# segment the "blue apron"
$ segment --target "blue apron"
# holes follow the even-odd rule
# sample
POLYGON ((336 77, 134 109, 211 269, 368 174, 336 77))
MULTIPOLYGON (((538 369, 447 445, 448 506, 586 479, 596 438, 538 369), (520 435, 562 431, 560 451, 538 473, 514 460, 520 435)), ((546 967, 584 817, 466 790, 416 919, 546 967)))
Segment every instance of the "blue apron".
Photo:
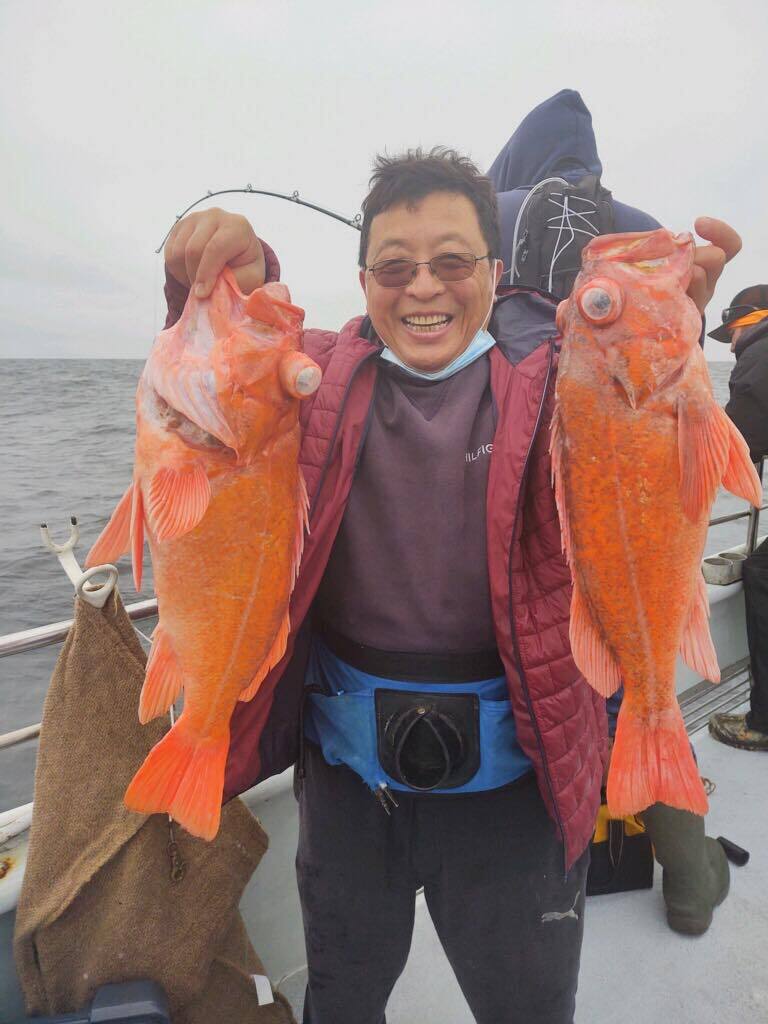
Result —
POLYGON ((375 707, 375 690, 380 689, 425 693, 477 694, 479 700, 480 766, 472 778, 463 785, 448 789, 433 789, 428 792, 453 794, 486 791, 506 785, 532 769, 532 763, 517 743, 515 722, 504 676, 468 683, 441 683, 405 682, 372 675, 348 664, 332 653, 319 637, 314 636, 307 676, 307 684, 325 691, 307 693, 308 705, 304 720, 304 733, 307 739, 320 746, 325 760, 332 765, 345 764, 356 772, 374 792, 385 786, 404 793, 417 791, 388 775, 379 763, 375 707))

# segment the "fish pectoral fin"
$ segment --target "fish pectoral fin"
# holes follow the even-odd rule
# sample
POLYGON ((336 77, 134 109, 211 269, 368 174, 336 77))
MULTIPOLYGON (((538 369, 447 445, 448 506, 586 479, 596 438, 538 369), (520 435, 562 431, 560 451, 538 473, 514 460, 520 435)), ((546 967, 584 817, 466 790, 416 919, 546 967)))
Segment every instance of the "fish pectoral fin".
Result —
POLYGON ((144 724, 159 716, 164 715, 178 698, 183 688, 183 677, 177 657, 167 633, 160 622, 153 633, 153 643, 147 666, 139 704, 139 721, 144 724))
POLYGON ((680 653, 686 664, 704 678, 716 682, 720 682, 720 670, 709 628, 709 610, 706 583, 697 565, 696 569, 697 579, 694 595, 682 635, 680 653))
POLYGON ((740 432, 724 411, 720 410, 727 423, 729 434, 729 441, 728 460, 722 482, 723 486, 730 492, 750 502, 754 507, 759 508, 762 503, 762 484, 751 460, 748 445, 740 432))
POLYGON ((680 474, 680 496, 684 512, 692 522, 708 512, 725 472, 729 457, 730 439, 729 420, 709 394, 702 398, 681 396, 678 402, 678 451, 680 474))
POLYGON ((640 712, 625 699, 619 713, 607 784, 607 804, 610 817, 618 818, 637 813, 658 802, 701 815, 707 814, 708 802, 691 748, 681 711, 676 702, 670 707, 657 711, 640 712))
POLYGON ((621 682, 621 678, 618 665, 593 620, 578 584, 574 581, 571 605, 570 626, 570 640, 573 658, 577 666, 587 681, 598 693, 607 698, 617 690, 621 682))
POLYGON ((206 512, 211 499, 210 481, 201 462, 197 461, 182 468, 168 466, 160 469, 153 475, 149 485, 148 508, 149 525, 155 538, 161 542, 179 537, 187 533, 199 524, 206 512))
POLYGON ((238 700, 242 702, 250 701, 257 693, 263 681, 274 666, 278 664, 284 655, 287 645, 288 636, 290 632, 290 621, 288 612, 286 612, 272 646, 264 661, 250 683, 240 693, 238 700))
POLYGON ((89 568, 106 563, 112 563, 130 550, 131 546, 131 513, 133 497, 133 484, 124 492, 109 521, 91 548, 85 560, 85 567, 89 568))

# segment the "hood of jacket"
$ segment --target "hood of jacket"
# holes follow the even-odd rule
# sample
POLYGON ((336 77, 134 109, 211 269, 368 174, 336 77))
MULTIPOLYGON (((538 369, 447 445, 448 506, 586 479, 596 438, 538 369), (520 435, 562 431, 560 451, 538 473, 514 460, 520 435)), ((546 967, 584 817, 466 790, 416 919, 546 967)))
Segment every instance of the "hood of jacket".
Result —
POLYGON ((522 121, 500 152, 487 173, 497 192, 529 187, 548 177, 558 176, 570 181, 578 181, 587 174, 602 175, 602 165, 598 155, 591 115, 577 90, 564 89, 536 106, 522 121))
POLYGON ((768 335, 768 317, 766 319, 747 328, 740 337, 735 347, 734 352, 737 361, 742 354, 755 342, 768 335))

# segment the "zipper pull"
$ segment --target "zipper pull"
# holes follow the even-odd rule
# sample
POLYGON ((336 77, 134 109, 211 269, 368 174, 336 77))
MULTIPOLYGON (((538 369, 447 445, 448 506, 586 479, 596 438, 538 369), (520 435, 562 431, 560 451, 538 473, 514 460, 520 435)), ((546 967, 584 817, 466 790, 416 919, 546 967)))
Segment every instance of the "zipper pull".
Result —
POLYGON ((383 794, 386 799, 388 799, 395 808, 399 808, 399 805, 394 796, 391 790, 387 784, 383 782, 379 784, 379 789, 383 794))
POLYGON ((381 784, 374 792, 374 794, 382 807, 388 816, 391 816, 391 812, 389 806, 382 790, 381 784))

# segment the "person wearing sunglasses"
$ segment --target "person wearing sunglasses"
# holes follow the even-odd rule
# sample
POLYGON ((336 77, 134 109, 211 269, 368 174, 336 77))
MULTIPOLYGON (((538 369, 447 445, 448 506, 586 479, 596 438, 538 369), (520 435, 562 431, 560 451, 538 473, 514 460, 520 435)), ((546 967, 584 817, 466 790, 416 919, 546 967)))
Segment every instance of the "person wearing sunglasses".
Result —
MULTIPOLYGON (((755 463, 768 454, 768 283, 748 287, 740 291, 722 313, 722 324, 708 335, 729 346, 737 359, 729 381, 730 397, 725 410, 746 439, 755 463)), ((768 751, 768 541, 764 541, 743 563, 742 573, 745 601, 747 634, 752 676, 749 711, 744 714, 716 713, 709 719, 709 731, 717 740, 732 747, 755 751, 768 751)))
MULTIPOLYGON (((366 308, 338 332, 305 330, 304 349, 324 369, 320 389, 303 404, 301 464, 311 500, 310 527, 292 600, 287 651, 252 701, 240 704, 233 716, 225 792, 229 798, 295 763, 300 825, 296 863, 309 965, 304 1024, 383 1024, 388 997, 408 958, 419 887, 473 1017, 481 1024, 572 1024, 584 919, 585 878, 608 743, 604 701, 583 679, 571 658, 568 640, 570 585, 550 479, 549 436, 557 353, 554 299, 533 290, 497 289, 503 265, 493 184, 466 158, 448 149, 378 158, 363 207, 358 273, 366 308)), ((280 275, 275 254, 242 219, 216 209, 182 219, 166 245, 168 323, 179 317, 190 286, 205 296, 227 263, 247 290, 280 275)), ((712 244, 699 249, 691 293, 703 309, 726 259, 739 249, 738 235, 720 221, 700 221, 697 228, 712 244)))

